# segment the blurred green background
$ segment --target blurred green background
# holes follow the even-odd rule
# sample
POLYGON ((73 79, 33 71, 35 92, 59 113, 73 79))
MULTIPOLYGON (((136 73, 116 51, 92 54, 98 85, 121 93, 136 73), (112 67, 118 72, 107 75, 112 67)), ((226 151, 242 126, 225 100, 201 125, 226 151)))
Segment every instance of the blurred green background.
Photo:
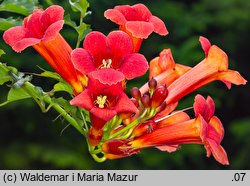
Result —
MULTIPOLYGON (((213 97, 216 103, 216 114, 224 124, 225 130, 225 136, 222 143, 228 154, 230 162, 230 166, 222 166, 212 158, 206 158, 206 151, 202 146, 194 145, 185 145, 178 151, 174 153, 167 153, 154 149, 147 149, 138 154, 127 158, 97 163, 88 154, 86 143, 82 136, 76 132, 73 127, 67 127, 67 122, 59 119, 53 121, 58 115, 54 112, 42 113, 36 104, 31 100, 25 100, 10 104, 0 109, 0 169, 250 169, 250 160, 249 156, 250 150, 250 89, 249 85, 237 87, 233 86, 230 92, 222 82, 214 82, 181 100, 179 107, 183 108, 192 105, 195 94, 200 93, 205 96, 209 95, 213 97)), ((149 7, 152 13, 160 18, 165 22, 170 34, 164 37, 153 34, 143 42, 141 52, 149 60, 158 55, 163 48, 171 48, 176 62, 187 65, 193 66, 203 59, 204 55, 198 40, 200 35, 207 37, 210 41, 223 49, 228 54, 230 68, 239 71, 248 81, 250 72, 249 62, 250 56, 249 42, 250 38, 250 0, 186 0, 182 1, 166 0, 158 1, 147 0, 142 2, 149 7)), ((21 71, 28 72, 40 72, 37 66, 51 70, 44 60, 30 47, 20 54, 14 52, 0 38, 0 48, 5 50, 7 54, 1 57, 1 61, 16 67, 21 71)), ((91 24, 91 28, 107 34, 118 27, 103 17, 104 10, 120 4, 128 4, 132 5, 143 1, 128 0, 114 1, 100 0, 89 0, 92 15, 86 17, 84 22, 91 24)), ((75 47, 76 33, 66 25, 61 33, 71 45, 75 47)), ((67 1, 52 0, 54 3, 63 6, 76 22, 79 14, 72 12, 67 1)), ((53 82, 35 77, 33 82, 49 91, 53 82)), ((132 86, 140 86, 146 82, 147 76, 128 83, 128 88, 132 86)), ((0 86, 0 101, 3 102, 6 98, 7 90, 6 86, 0 86)), ((10 13, 0 12, 1 17, 17 16, 10 13)), ((39 1, 44 8, 48 7, 47 1, 39 1)))

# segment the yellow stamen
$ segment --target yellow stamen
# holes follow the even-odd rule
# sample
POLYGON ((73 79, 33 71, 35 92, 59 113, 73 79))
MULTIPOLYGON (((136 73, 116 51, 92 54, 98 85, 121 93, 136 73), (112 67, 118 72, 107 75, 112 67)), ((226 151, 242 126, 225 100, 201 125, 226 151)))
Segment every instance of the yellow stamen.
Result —
POLYGON ((94 102, 99 105, 97 106, 100 108, 104 108, 105 105, 107 100, 107 96, 105 96, 99 95, 101 96, 97 96, 97 100, 94 102))
POLYGON ((103 59, 102 61, 102 65, 100 67, 101 69, 106 68, 111 68, 112 66, 111 67, 112 61, 111 59, 106 59, 108 60, 103 59))

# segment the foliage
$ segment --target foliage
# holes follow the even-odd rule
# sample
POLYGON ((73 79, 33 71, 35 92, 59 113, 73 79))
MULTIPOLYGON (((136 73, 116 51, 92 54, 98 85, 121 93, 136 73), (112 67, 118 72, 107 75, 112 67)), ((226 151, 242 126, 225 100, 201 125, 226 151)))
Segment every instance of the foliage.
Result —
MULTIPOLYGON (((249 169, 249 118, 250 112, 248 108, 249 102, 249 86, 237 90, 233 89, 228 98, 220 89, 221 84, 214 84, 198 91, 207 94, 217 96, 222 109, 218 109, 217 113, 223 118, 223 124, 229 127, 229 132, 224 139, 225 147, 229 154, 231 165, 227 167, 222 167, 204 157, 204 153, 199 146, 183 147, 182 151, 174 154, 156 153, 154 149, 145 150, 139 156, 120 160, 108 161, 102 164, 95 164, 88 155, 85 143, 71 127, 67 128, 67 122, 63 125, 57 119, 51 127, 51 121, 46 119, 40 113, 35 105, 30 102, 12 103, 4 108, 0 108, 0 116, 1 120, 0 131, 1 138, 0 147, 1 156, 0 167, 4 169, 9 168, 32 169, 42 168, 89 169, 194 169, 249 169), (62 136, 58 138, 60 129, 64 131, 62 136), (14 118, 23 118, 21 121, 14 118)), ((205 35, 220 46, 224 46, 230 55, 230 63, 248 79, 250 73, 247 59, 249 59, 248 45, 250 28, 249 24, 250 18, 249 12, 250 2, 243 0, 217 0, 216 3, 208 0, 194 1, 160 1, 154 2, 147 0, 145 2, 154 14, 162 18, 170 31, 171 37, 151 36, 143 45, 142 49, 148 60, 158 55, 161 49, 169 47, 174 51, 173 55, 176 61, 188 65, 194 65, 202 59, 203 55, 198 45, 198 36, 201 34, 205 35)), ((89 5, 80 0, 69 0, 72 10, 68 9, 64 22, 78 33, 77 44, 78 47, 91 26, 94 30, 100 30, 106 33, 116 26, 103 20, 103 11, 122 2, 114 1, 89 1, 92 15, 85 17, 89 5), (88 20, 89 25, 82 21, 88 20)), ((26 16, 36 7, 46 7, 48 3, 28 0, 16 1, 5 0, 0 6, 0 30, 5 30, 15 25, 21 25, 20 17, 26 16)), ((54 93, 58 94, 58 99, 52 101, 60 106, 68 113, 79 115, 79 111, 75 110, 63 101, 60 97, 60 90, 72 93, 67 84, 56 77, 50 72, 42 72, 37 80, 44 83, 44 89, 48 89, 51 84, 54 93), (51 80, 44 80, 42 76, 51 77, 51 80)), ((0 74, 0 85, 4 84, 11 85, 10 91, 7 97, 7 102, 15 101, 15 94, 24 95, 20 98, 27 98, 31 97, 21 89, 14 89, 12 78, 6 70, 7 66, 1 63, 0 74)), ((1 40, 1 46, 8 55, 3 55, 0 60, 6 63, 11 55, 16 56, 1 40)), ((26 58, 16 57, 12 64, 26 64, 26 58)), ((23 53, 36 60, 36 55, 31 50, 23 53)), ((34 65, 27 64, 22 71, 33 71, 34 65)), ((190 105, 193 100, 187 98, 180 106, 190 105)), ((71 34, 71 28, 65 28, 69 31, 64 35, 70 42, 71 34)), ((5 99, 4 89, 0 88, 1 93, 0 98, 2 104, 5 99)), ((145 82, 135 80, 131 83, 139 87, 145 82)), ((134 4, 140 1, 132 1, 126 0, 121 3, 134 4)), ((18 75, 16 69, 8 67, 13 72, 18 75)), ((45 110, 47 109, 42 102, 40 106, 45 110)), ((53 0, 57 5, 63 2, 53 0)), ((59 115, 51 112, 53 118, 59 115)), ((47 69, 47 65, 41 65, 42 68, 47 69)), ((31 80, 27 78, 25 82, 31 80)), ((41 89, 36 90, 41 93, 41 89)), ((81 125, 77 120, 78 125, 81 125)))

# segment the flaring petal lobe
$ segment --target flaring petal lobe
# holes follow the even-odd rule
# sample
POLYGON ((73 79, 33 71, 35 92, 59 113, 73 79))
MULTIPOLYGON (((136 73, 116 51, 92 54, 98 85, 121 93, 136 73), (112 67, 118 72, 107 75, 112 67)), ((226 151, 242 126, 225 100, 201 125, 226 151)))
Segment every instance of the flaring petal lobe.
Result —
POLYGON ((112 31, 107 37, 107 45, 110 51, 110 56, 112 56, 112 68, 116 69, 120 67, 120 62, 124 56, 126 56, 131 53, 132 53, 133 49, 133 45, 131 40, 129 36, 125 32, 119 31, 112 31))
POLYGON ((149 67, 146 59, 143 55, 139 54, 131 54, 127 56, 123 59, 123 60, 122 64, 120 68, 120 70, 125 76, 127 80, 133 79, 133 78, 141 76, 145 74, 149 67))
POLYGON ((90 110, 94 107, 94 106, 91 93, 88 89, 85 89, 84 91, 72 99, 70 102, 71 105, 78 106, 85 109, 90 110))
MULTIPOLYGON (((8 44, 13 48, 14 45, 25 37, 26 33, 26 31, 24 27, 20 26, 15 26, 17 27, 13 27, 4 32, 3 37, 4 41, 8 44)), ((21 50, 17 51, 17 52, 21 52, 19 51, 21 50)))
POLYGON ((54 39, 59 33, 62 28, 63 28, 64 22, 65 21, 62 20, 58 21, 54 23, 49 26, 48 27, 45 32, 42 40, 44 42, 54 39))
POLYGON ((149 20, 149 22, 151 22, 154 26, 154 32, 158 33, 159 34, 164 36, 168 34, 168 31, 163 21, 157 17, 155 16, 151 16, 149 20))
POLYGON ((71 54, 71 59, 74 66, 77 70, 84 74, 87 74, 95 70, 95 67, 91 56, 87 50, 80 48, 76 48, 78 49, 74 49, 71 54))
POLYGON ((124 25, 126 22, 127 21, 123 14, 119 11, 115 9, 109 9, 104 12, 104 16, 108 19, 109 19, 113 22, 119 25, 124 25))
POLYGON ((205 54, 206 58, 208 55, 208 53, 211 46, 211 44, 209 40, 207 38, 200 36, 199 39, 200 42, 203 50, 205 54))
POLYGON ((128 21, 125 25, 126 29, 130 32, 131 32, 133 36, 139 38, 143 39, 147 39, 150 34, 154 31, 154 27, 152 23, 148 22, 140 21, 128 21))
POLYGON ((103 60, 109 59, 109 56, 107 56, 107 49, 106 40, 106 36, 100 32, 94 31, 93 31, 86 36, 84 41, 83 48, 87 50, 93 57, 94 63, 96 68, 99 68, 100 65, 102 65, 102 60, 105 59, 103 60))
POLYGON ((40 20, 41 24, 43 25, 43 29, 45 29, 45 30, 52 24, 56 22, 64 20, 63 19, 64 13, 64 9, 61 7, 57 5, 53 5, 49 7, 42 13, 40 20))
POLYGON ((125 93, 121 93, 121 96, 120 94, 119 99, 117 103, 116 102, 115 110, 119 113, 137 113, 138 111, 138 110, 132 101, 129 99, 125 93))

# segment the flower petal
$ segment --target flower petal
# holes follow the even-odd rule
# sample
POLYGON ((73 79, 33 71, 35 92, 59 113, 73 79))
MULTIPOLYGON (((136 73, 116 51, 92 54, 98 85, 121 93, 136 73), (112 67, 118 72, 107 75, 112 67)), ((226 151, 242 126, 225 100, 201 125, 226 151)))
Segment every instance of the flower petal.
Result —
POLYGON ((198 117, 198 115, 202 115, 203 118, 207 121, 211 120, 210 119, 214 114, 215 106, 214 102, 211 97, 208 97, 207 100, 202 96, 198 94, 195 98, 194 105, 193 105, 196 117, 198 117))
MULTIPOLYGON (((96 117, 106 122, 113 118, 117 113, 115 110, 106 108, 101 108, 93 107, 90 111, 91 114, 96 117)), ((93 126, 97 129, 104 127, 102 126, 93 126)), ((92 118, 94 117, 91 117, 91 121, 93 121, 92 118)))
POLYGON ((225 165, 229 165, 229 163, 226 151, 224 149, 221 145, 219 145, 213 140, 207 139, 207 140, 209 144, 209 148, 211 151, 213 155, 216 160, 217 161, 222 164, 225 165))
POLYGON ((168 34, 168 31, 163 21, 159 18, 155 16, 151 16, 149 20, 149 22, 151 22, 154 26, 154 32, 155 32, 161 35, 165 35, 164 36, 168 34))
POLYGON ((63 28, 64 22, 65 21, 62 20, 58 21, 52 24, 46 29, 43 39, 42 38, 43 42, 44 42, 54 39, 59 33, 59 31, 63 28))
MULTIPOLYGON (((26 29, 22 26, 17 26, 13 27, 4 32, 3 37, 4 41, 13 48, 16 44, 18 42, 24 38, 26 33, 26 29)), ((14 50, 17 52, 21 52, 21 50, 14 50)))
POLYGON ((44 30, 45 30, 51 25, 54 23, 58 22, 59 21, 63 21, 64 11, 64 10, 61 6, 55 5, 53 5, 49 7, 42 13, 40 20, 41 23, 44 30))
POLYGON ((149 20, 152 15, 149 9, 143 4, 139 3, 140 4, 136 4, 132 6, 131 6, 133 10, 133 11, 129 13, 133 14, 130 16, 133 16, 133 19, 139 21, 145 21, 149 20))
POLYGON ((123 60, 122 64, 120 68, 120 70, 125 76, 127 80, 133 79, 133 78, 141 76, 145 74, 149 67, 146 59, 143 55, 135 53, 133 54, 127 55, 123 60))
POLYGON ((71 54, 71 59, 74 66, 77 70, 84 74, 87 74, 95 70, 95 67, 91 56, 87 50, 80 48, 76 48, 78 49, 74 49, 71 54))
POLYGON ((105 18, 109 19, 113 22, 119 25, 124 25, 126 22, 127 21, 123 14, 119 11, 115 9, 109 9, 105 11, 104 14, 105 18))
MULTIPOLYGON (((184 112, 176 111, 174 112, 167 116, 170 116, 165 119, 159 122, 158 121, 157 128, 161 128, 169 125, 173 125, 177 123, 183 122, 189 120, 190 120, 190 119, 189 115, 184 112)), ((157 117, 159 119, 160 119, 158 115, 157 117)), ((156 120, 155 118, 154 120, 156 120)))
POLYGON ((208 52, 211 46, 211 44, 209 40, 207 38, 200 36, 199 39, 200 42, 203 50, 205 52, 206 58, 208 56, 208 52))
POLYGON ((129 54, 132 53, 133 49, 133 44, 129 36, 129 35, 122 31, 112 31, 107 37, 107 46, 109 49, 109 53, 111 57, 112 55, 112 65, 111 63, 112 68, 117 69, 119 68, 121 64, 120 63, 122 59, 123 58, 129 54))
POLYGON ((88 76, 89 77, 88 84, 88 89, 89 89, 93 92, 94 96, 104 95, 113 97, 114 96, 119 96, 123 91, 122 86, 122 82, 124 79, 124 75, 120 72, 113 69, 102 69, 100 70, 91 72, 88 76))
POLYGON ((209 124, 210 125, 216 130, 216 131, 219 135, 220 136, 220 140, 218 140, 218 143, 220 143, 224 136, 224 128, 219 118, 215 116, 214 116, 210 119, 209 124))
POLYGON ((103 69, 96 71, 95 71, 90 74, 89 73, 89 77, 93 78, 97 80, 99 80, 100 83, 109 85, 110 86, 118 83, 119 82, 123 81, 124 79, 124 75, 120 72, 113 69, 109 69, 111 68, 107 69, 103 69))
POLYGON ((130 32, 131 32, 133 36, 139 38, 143 39, 147 39, 150 34, 154 31, 154 25, 151 23, 143 21, 128 21, 125 25, 126 29, 130 32))
POLYGON ((134 104, 127 96, 125 93, 121 93, 114 109, 119 113, 137 113, 138 111, 138 110, 134 104))
POLYGON ((72 99, 70 102, 71 105, 78 106, 87 110, 91 110, 94 106, 94 102, 93 104, 94 101, 92 99, 91 92, 87 89, 84 90, 84 91, 72 99))
POLYGON ((162 145, 160 146, 156 146, 156 148, 162 151, 165 151, 171 153, 177 151, 179 149, 179 145, 170 145, 172 146, 168 145, 162 145))
POLYGON ((43 38, 44 32, 45 31, 42 27, 40 20, 41 17, 44 11, 39 9, 35 9, 33 12, 33 14, 29 16, 26 20, 24 25, 27 29, 28 30, 26 38, 27 37, 32 37, 36 38, 41 39, 43 38))
POLYGON ((13 50, 17 52, 20 52, 30 46, 32 46, 36 44, 40 43, 40 39, 32 38, 25 38, 23 39, 18 42, 13 46, 13 50))
POLYGON ((92 32, 91 32, 86 36, 84 41, 83 48, 87 50, 93 58, 94 63, 96 68, 99 68, 102 64, 102 60, 105 59, 103 60, 109 59, 110 56, 106 55, 109 53, 107 53, 106 36, 100 32, 94 31, 92 32))

